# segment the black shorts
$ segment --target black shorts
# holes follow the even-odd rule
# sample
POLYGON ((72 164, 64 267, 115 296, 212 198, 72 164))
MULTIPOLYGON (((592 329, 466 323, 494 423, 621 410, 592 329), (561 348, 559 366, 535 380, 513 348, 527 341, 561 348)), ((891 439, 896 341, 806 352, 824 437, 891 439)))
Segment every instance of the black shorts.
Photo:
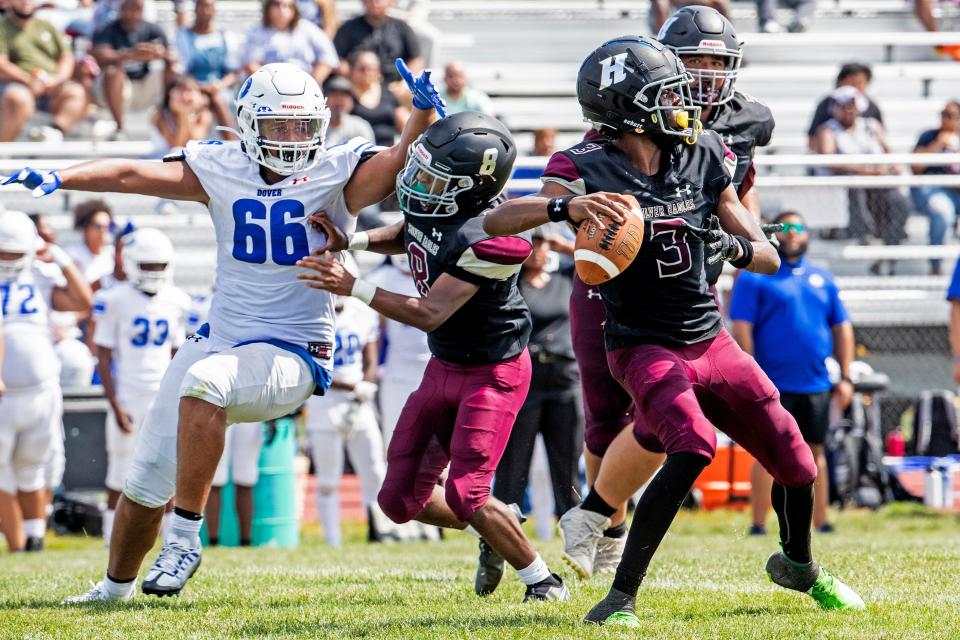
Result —
POLYGON ((812 445, 820 445, 824 443, 828 432, 830 416, 830 406, 832 395, 830 391, 820 393, 800 394, 781 392, 781 404, 796 420, 805 442, 812 445))

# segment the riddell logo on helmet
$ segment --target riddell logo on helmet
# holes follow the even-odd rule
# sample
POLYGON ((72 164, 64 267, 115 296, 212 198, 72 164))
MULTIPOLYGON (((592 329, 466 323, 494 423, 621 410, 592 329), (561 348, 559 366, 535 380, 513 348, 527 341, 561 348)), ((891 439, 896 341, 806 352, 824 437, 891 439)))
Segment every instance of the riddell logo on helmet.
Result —
POLYGON ((722 41, 712 40, 707 40, 705 39, 700 41, 699 48, 709 48, 726 49, 725 45, 722 41))
POLYGON ((281 108, 286 109, 302 109, 306 108, 302 105, 292 104, 281 104, 281 108))

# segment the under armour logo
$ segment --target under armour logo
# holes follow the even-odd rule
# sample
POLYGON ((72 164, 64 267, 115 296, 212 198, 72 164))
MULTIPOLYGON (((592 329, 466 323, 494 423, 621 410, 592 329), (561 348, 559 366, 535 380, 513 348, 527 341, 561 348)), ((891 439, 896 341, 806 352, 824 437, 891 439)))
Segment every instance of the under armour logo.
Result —
POLYGON ((292 183, 293 185, 297 185, 299 183, 305 183, 309 180, 309 176, 305 176, 301 178, 297 178, 293 179, 292 183))
POLYGON ((437 230, 433 227, 431 234, 434 239, 438 242, 440 242, 442 238, 442 233, 437 230))
POLYGON ((554 206, 554 211, 558 213, 561 209, 561 202, 560 200, 556 200, 554 206))
POLYGON ((681 198, 684 194, 688 197, 692 195, 692 190, 690 184, 686 184, 676 188, 675 193, 676 191, 676 198, 681 198))
POLYGON ((587 292, 587 298, 590 299, 596 298, 598 299, 602 299, 600 292, 594 289, 588 289, 587 292))
POLYGON ((602 90, 626 79, 624 63, 628 53, 624 52, 601 60, 601 76, 599 88, 602 90))

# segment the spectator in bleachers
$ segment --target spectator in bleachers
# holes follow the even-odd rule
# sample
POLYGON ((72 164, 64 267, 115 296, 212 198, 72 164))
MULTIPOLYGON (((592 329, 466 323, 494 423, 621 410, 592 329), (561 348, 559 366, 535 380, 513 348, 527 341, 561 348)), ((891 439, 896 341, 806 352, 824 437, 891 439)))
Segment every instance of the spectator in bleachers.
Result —
POLYGON ((446 110, 448 115, 466 111, 475 111, 494 116, 494 109, 491 99, 483 92, 470 86, 462 62, 450 62, 445 68, 444 83, 440 92, 441 97, 446 103, 446 110))
POLYGON ((151 139, 155 147, 150 156, 158 158, 183 148, 189 140, 200 140, 208 138, 212 129, 214 118, 199 84, 191 77, 182 75, 174 78, 168 85, 162 102, 156 109, 151 118, 151 139))
MULTIPOLYGON (((911 187, 911 194, 914 204, 918 210, 929 218, 929 244, 934 245, 944 244, 948 229, 954 228, 960 203, 960 188, 930 185, 911 187)), ((960 153, 960 102, 951 99, 942 109, 940 128, 925 131, 920 135, 913 151, 915 153, 960 153)), ((914 175, 960 175, 960 165, 917 165, 912 168, 914 175)), ((932 274, 941 275, 941 260, 930 260, 932 274)))
MULTIPOLYGON (((866 101, 866 107, 862 115, 866 118, 872 118, 882 124, 883 120, 881 111, 874 101, 867 94, 867 89, 872 78, 872 71, 869 66, 859 63, 846 63, 840 68, 836 81, 836 88, 847 86, 853 87, 862 94, 866 101)), ((809 146, 813 149, 813 139, 820 126, 832 117, 833 99, 832 93, 822 99, 817 105, 815 112, 808 130, 809 146)))
POLYGON ((332 41, 340 25, 337 14, 334 0, 297 0, 298 7, 302 18, 315 24, 323 30, 324 32, 332 41))
POLYGON ((98 102, 109 109, 116 123, 116 129, 111 137, 116 140, 126 139, 125 115, 128 110, 142 111, 158 105, 163 98, 166 81, 173 77, 176 63, 175 52, 169 45, 161 26, 143 20, 144 0, 123 0, 117 18, 100 28, 93 36, 93 53, 102 71, 95 87, 98 102), (162 63, 163 69, 153 68, 162 63))
POLYGON ((109 243, 113 214, 110 205, 103 199, 97 198, 80 202, 74 209, 74 228, 81 233, 81 243, 66 247, 66 251, 89 284, 96 285, 102 277, 112 273, 114 269, 114 252, 109 243))
POLYGON ((50 125, 39 128, 35 137, 48 142, 58 142, 85 116, 88 103, 86 92, 81 85, 71 80, 74 69, 74 58, 64 36, 49 23, 34 17, 35 5, 34 0, 12 0, 8 11, 0 20, 0 137, 0 141, 12 141, 16 139, 24 125, 37 109, 51 113, 53 117, 50 125))
MULTIPOLYGON (((805 31, 814 14, 816 2, 815 0, 780 0, 794 12, 794 17, 787 27, 787 31, 795 33, 805 31)), ((782 31, 782 27, 776 20, 777 0, 756 0, 757 7, 758 29, 761 33, 777 33, 782 31)))
POLYGON ((367 121, 373 129, 376 145, 387 146, 392 145, 396 137, 403 128, 409 114, 385 84, 377 54, 371 51, 358 51, 351 57, 350 68, 350 81, 353 86, 355 103, 353 113, 367 121))
POLYGON ((393 0, 362 0, 363 14, 346 21, 339 28, 333 41, 342 60, 351 60, 356 51, 367 50, 375 52, 380 64, 384 78, 388 84, 399 81, 400 77, 395 67, 395 58, 402 58, 415 74, 422 68, 423 64, 420 44, 412 28, 402 20, 389 16, 388 12, 394 5, 393 0))
POLYGON ((262 23, 248 32, 245 47, 244 72, 250 75, 265 64, 284 62, 294 64, 312 75, 321 84, 339 64, 336 50, 327 35, 313 23, 302 20, 295 0, 265 0, 263 4, 262 23))
MULTIPOLYGON (((934 12, 934 7, 937 0, 913 0, 914 12, 918 20, 927 32, 935 32, 939 31, 938 24, 934 12)), ((955 60, 960 60, 960 44, 945 44, 935 47, 935 51, 939 54, 951 57, 955 60)))
MULTIPOLYGON (((867 100, 857 89, 851 86, 842 86, 831 94, 833 117, 818 128, 814 141, 814 150, 821 154, 880 154, 889 153, 882 124, 875 119, 862 116, 867 108, 867 100)), ((849 193, 849 229, 851 236, 865 243, 872 237, 882 239, 885 245, 898 245, 905 236, 904 228, 910 211, 910 206, 905 197, 895 188, 850 188, 849 193)), ((899 173, 898 167, 892 165, 860 164, 824 168, 818 173, 833 175, 880 176, 899 173)), ((873 273, 879 273, 882 266, 879 261, 870 267, 873 273)), ((893 262, 889 266, 892 273, 893 262)))
POLYGON ((329 78, 322 88, 327 101, 327 105, 331 112, 331 117, 326 136, 326 144, 328 148, 349 140, 355 137, 360 137, 370 140, 374 140, 374 131, 368 122, 352 113, 354 106, 353 88, 349 80, 341 76, 337 75, 329 78))
POLYGON ((193 26, 180 28, 176 33, 175 43, 179 59, 185 73, 196 80, 210 104, 211 109, 220 125, 232 127, 236 123, 232 113, 233 87, 238 77, 240 51, 239 43, 229 33, 215 27, 213 23, 216 11, 216 0, 195 0, 195 20, 193 26))
POLYGON ((648 17, 650 26, 652 33, 657 34, 670 15, 676 10, 685 6, 698 5, 711 7, 719 12, 730 21, 734 22, 729 3, 725 0, 651 0, 650 12, 648 17))
POLYGON ((540 128, 533 131, 534 139, 532 153, 533 156, 542 157, 548 157, 552 156, 556 149, 556 141, 557 129, 553 128, 540 128))
MULTIPOLYGON (((827 517, 829 490, 824 444, 829 430, 831 403, 842 413, 850 403, 854 389, 849 373, 854 354, 854 332, 832 274, 805 258, 810 238, 804 219, 796 212, 783 212, 773 221, 785 224, 783 232, 776 234, 781 263, 778 273, 770 276, 741 271, 735 283, 730 306, 733 336, 742 349, 753 356, 781 394, 781 403, 796 420, 804 440, 811 449, 818 471, 815 483, 813 524, 821 532, 833 531, 827 517), (834 388, 831 384, 825 360, 833 354, 840 366, 841 380, 834 388)), ((769 512, 772 478, 758 463, 751 472, 753 519, 751 534, 764 534, 766 518, 769 512)))

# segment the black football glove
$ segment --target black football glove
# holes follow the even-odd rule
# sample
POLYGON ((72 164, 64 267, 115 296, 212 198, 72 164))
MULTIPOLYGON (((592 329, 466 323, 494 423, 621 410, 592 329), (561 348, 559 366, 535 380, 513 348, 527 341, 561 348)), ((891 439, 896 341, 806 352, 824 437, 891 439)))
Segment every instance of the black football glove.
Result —
POLYGON ((725 231, 720 227, 719 218, 713 215, 706 228, 700 228, 685 222, 687 231, 705 243, 705 260, 708 265, 713 265, 721 261, 731 261, 737 258, 741 250, 740 244, 734 235, 725 231))
POLYGON ((779 248, 780 243, 775 234, 782 232, 783 228, 783 223, 770 223, 768 224, 761 224, 761 230, 774 247, 779 248))

